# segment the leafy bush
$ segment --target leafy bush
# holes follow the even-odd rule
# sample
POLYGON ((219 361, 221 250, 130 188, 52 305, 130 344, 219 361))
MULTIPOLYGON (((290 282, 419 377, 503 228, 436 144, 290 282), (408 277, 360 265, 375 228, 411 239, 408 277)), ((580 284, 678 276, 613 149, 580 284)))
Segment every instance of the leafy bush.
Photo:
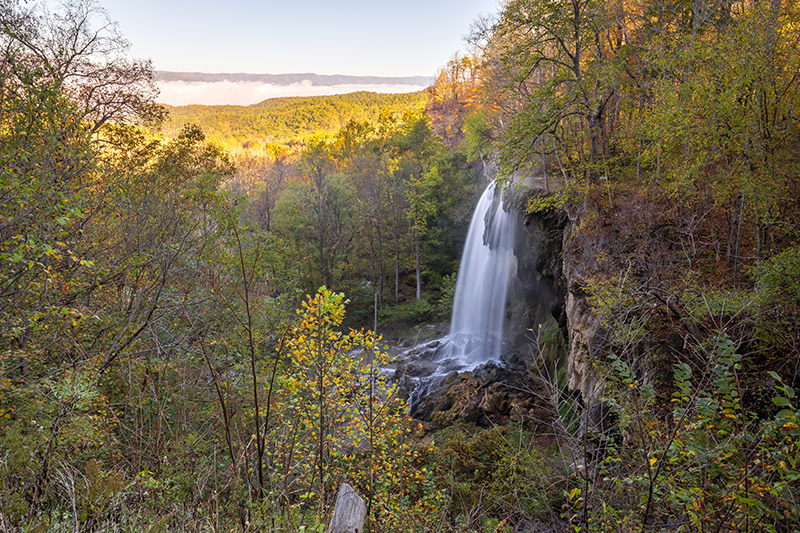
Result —
POLYGON ((673 389, 669 404, 672 410, 665 412, 652 387, 641 381, 623 360, 612 356, 604 401, 609 405, 617 423, 614 430, 622 439, 606 438, 594 464, 587 463, 583 454, 575 454, 580 460, 574 464, 575 484, 568 495, 570 508, 568 516, 576 531, 584 528, 594 531, 675 529, 679 531, 789 531, 800 526, 797 482, 800 478, 798 411, 794 390, 784 384, 775 372, 769 374, 780 394, 773 401, 780 410, 767 420, 759 420, 754 412, 744 407, 741 383, 742 357, 725 334, 719 333, 706 348, 703 364, 675 363, 673 389))
POLYGON ((800 306, 800 259, 800 245, 788 249, 774 257, 762 263, 753 269, 754 276, 758 285, 767 301, 783 301, 796 306, 800 306))
POLYGON ((454 426, 445 429, 432 436, 436 445, 431 447, 424 458, 432 471, 437 484, 448 496, 449 503, 447 519, 458 528, 467 531, 481 530, 491 522, 498 531, 503 530, 500 524, 513 525, 529 520, 558 521, 557 510, 562 502, 562 495, 557 489, 557 480, 565 477, 564 473, 558 474, 552 465, 553 461, 541 447, 536 434, 515 423, 486 430, 454 426))
POLYGON ((430 303, 426 297, 424 297, 418 300, 414 299, 407 302, 386 308, 378 314, 382 322, 387 323, 417 324, 432 320, 436 317, 437 311, 436 307, 430 303))

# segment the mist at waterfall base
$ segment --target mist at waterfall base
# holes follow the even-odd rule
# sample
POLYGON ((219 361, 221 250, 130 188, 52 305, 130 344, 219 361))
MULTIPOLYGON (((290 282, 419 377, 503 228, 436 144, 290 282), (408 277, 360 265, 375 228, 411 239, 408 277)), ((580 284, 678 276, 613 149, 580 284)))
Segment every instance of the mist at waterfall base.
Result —
POLYGON ((485 190, 479 200, 472 217, 458 274, 449 336, 410 349, 420 354, 426 353, 436 362, 437 368, 430 376, 421 378, 409 397, 412 413, 422 397, 446 376, 454 372, 471 371, 490 361, 500 362, 502 352, 503 326, 510 271, 514 260, 513 247, 515 228, 515 218, 512 212, 506 211, 503 201, 502 187, 493 180, 485 190))

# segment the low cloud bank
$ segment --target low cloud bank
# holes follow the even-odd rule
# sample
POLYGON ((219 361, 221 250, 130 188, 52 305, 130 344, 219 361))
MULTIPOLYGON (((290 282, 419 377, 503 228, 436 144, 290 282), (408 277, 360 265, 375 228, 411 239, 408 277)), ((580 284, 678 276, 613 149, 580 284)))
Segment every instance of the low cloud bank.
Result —
POLYGON ((159 81, 158 85, 161 91, 158 102, 175 106, 192 104, 213 105, 251 105, 269 98, 301 96, 314 96, 340 94, 362 91, 368 91, 382 93, 407 93, 421 90, 426 87, 421 85, 374 84, 314 85, 308 80, 302 82, 285 85, 277 85, 258 82, 225 81, 214 82, 159 81))

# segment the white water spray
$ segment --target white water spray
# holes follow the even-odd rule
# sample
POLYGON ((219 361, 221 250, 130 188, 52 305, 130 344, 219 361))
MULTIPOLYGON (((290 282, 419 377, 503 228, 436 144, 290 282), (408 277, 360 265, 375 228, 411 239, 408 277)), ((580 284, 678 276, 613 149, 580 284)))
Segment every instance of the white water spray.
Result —
POLYGON ((505 211, 502 190, 494 180, 485 190, 478 203, 472 217, 458 274, 450 331, 440 357, 450 359, 467 371, 489 361, 499 361, 501 353, 506 300, 510 270, 512 265, 515 222, 513 213, 505 211))

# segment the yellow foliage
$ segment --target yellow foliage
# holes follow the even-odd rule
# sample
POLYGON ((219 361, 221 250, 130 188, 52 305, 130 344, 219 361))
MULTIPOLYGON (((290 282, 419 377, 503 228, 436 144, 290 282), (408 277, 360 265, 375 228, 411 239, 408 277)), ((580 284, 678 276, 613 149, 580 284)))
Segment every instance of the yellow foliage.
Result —
POLYGON ((295 472, 307 485, 305 490, 332 495, 334 487, 346 479, 372 502, 371 507, 384 525, 395 521, 399 527, 403 523, 408 506, 401 505, 425 480, 425 473, 417 470, 417 453, 408 436, 415 425, 409 416, 407 403, 398 397, 396 385, 390 384, 379 371, 391 361, 389 355, 380 349, 381 338, 370 331, 357 330, 342 331, 340 327, 345 315, 345 297, 322 286, 314 296, 308 296, 298 311, 298 321, 287 337, 286 350, 291 367, 283 388, 284 421, 298 437, 294 458, 305 457, 297 463, 295 472))

